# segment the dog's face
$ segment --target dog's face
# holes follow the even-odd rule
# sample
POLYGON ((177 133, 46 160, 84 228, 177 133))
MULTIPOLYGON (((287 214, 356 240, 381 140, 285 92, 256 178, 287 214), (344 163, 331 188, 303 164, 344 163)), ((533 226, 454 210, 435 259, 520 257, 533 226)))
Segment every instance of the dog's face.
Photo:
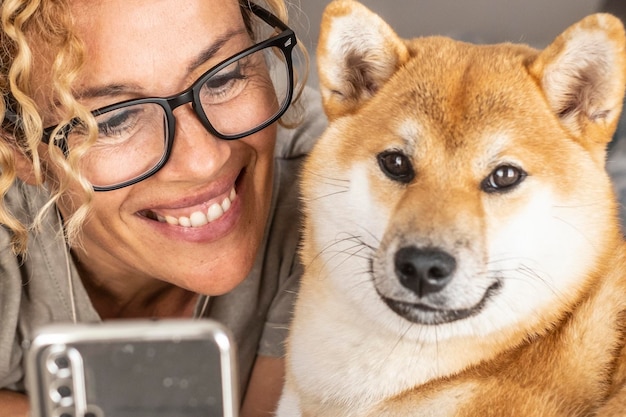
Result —
POLYGON ((355 311, 391 331, 422 340, 441 340, 454 337, 477 337, 513 329, 528 331, 546 320, 557 320, 581 291, 594 284, 587 279, 609 243, 618 236, 616 214, 610 183, 604 171, 604 149, 615 128, 621 106, 624 83, 623 31, 616 19, 595 15, 568 30, 543 52, 515 45, 475 46, 440 37, 401 41, 384 22, 355 1, 336 1, 326 10, 318 54, 321 88, 330 125, 306 166, 302 190, 307 210, 307 234, 303 253, 305 265, 320 261, 329 272, 333 291, 342 294, 355 311))

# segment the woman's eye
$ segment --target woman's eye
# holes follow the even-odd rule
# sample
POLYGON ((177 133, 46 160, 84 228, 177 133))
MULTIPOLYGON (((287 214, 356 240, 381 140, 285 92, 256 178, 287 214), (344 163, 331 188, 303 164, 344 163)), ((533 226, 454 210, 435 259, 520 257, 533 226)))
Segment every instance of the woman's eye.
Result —
POLYGON ((398 150, 394 150, 392 151, 386 151, 379 154, 378 159, 379 166, 384 174, 392 180, 403 183, 408 183, 414 179, 415 175, 414 169, 411 160, 405 154, 398 150))
POLYGON ((126 110, 124 111, 114 112, 110 115, 107 114, 104 120, 97 119, 98 132, 100 136, 108 137, 122 134, 126 131, 134 126, 138 111, 136 110, 126 110))
MULTIPOLYGON (((146 125, 145 116, 145 111, 140 104, 100 114, 95 116, 97 129, 97 139, 94 146, 114 146, 125 142, 135 135, 137 131, 146 125)), ((87 127, 83 124, 74 125, 69 131, 68 138, 69 143, 73 146, 79 145, 88 139, 89 133, 87 127)))
POLYGON ((236 96, 241 90, 242 81, 247 79, 247 76, 243 73, 241 62, 236 63, 227 67, 207 80, 203 87, 201 97, 202 101, 208 101, 208 105, 215 101, 220 102, 228 99, 232 96, 236 96))
POLYGON ((503 192, 508 191, 514 188, 522 182, 526 178, 527 174, 521 169, 512 165, 502 165, 497 167, 490 173, 488 177, 483 180, 481 187, 485 192, 503 192))
POLYGON ((219 73, 209 79, 205 85, 209 90, 221 91, 226 88, 231 84, 239 80, 245 79, 245 76, 238 71, 225 74, 219 73))

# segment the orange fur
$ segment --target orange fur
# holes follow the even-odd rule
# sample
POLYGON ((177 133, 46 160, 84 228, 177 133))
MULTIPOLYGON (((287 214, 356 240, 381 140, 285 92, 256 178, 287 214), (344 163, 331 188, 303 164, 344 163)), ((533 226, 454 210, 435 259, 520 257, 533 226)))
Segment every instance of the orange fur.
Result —
POLYGON ((605 14, 591 15, 568 29, 543 51, 512 44, 477 46, 441 37, 401 40, 383 20, 354 0, 334 0, 323 17, 318 53, 322 97, 330 124, 306 164, 301 186, 305 208, 305 236, 301 253, 305 270, 288 345, 286 390, 279 408, 278 416, 553 416, 616 416, 626 400, 626 252, 617 217, 617 203, 604 167, 605 149, 617 126, 626 80, 626 37, 619 19, 605 14), (414 273, 425 262, 434 262, 425 276, 414 273))

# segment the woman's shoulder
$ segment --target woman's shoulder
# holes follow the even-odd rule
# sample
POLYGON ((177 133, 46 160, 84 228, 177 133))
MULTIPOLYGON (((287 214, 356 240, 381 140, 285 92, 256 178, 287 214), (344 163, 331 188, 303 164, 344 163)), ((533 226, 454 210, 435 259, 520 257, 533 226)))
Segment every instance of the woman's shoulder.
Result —
POLYGON ((29 295, 21 300, 20 311, 35 321, 66 320, 73 318, 69 300, 73 298, 81 316, 91 320, 97 318, 89 302, 85 302, 86 294, 73 264, 65 241, 60 218, 53 206, 44 210, 45 205, 49 202, 50 195, 45 188, 28 185, 17 180, 4 197, 3 202, 13 215, 29 229, 26 253, 18 256, 13 253, 10 246, 10 232, 5 228, 0 228, 0 285, 0 289, 6 286, 7 292, 0 293, 0 306, 8 293, 19 294, 26 291, 29 295), (41 214, 40 222, 35 226, 34 219, 41 214))
MULTIPOLYGON (((20 333, 29 327, 23 315, 29 316, 32 312, 24 303, 31 304, 36 295, 31 292, 33 282, 42 272, 33 266, 38 263, 39 258, 38 254, 28 254, 19 257, 11 249, 11 234, 7 228, 0 227, 0 305, 2 305, 2 326, 0 326, 0 388, 23 389, 22 381, 23 371, 21 364, 21 349, 18 342, 25 337, 20 333), (24 297, 24 292, 28 292, 28 297, 24 297)), ((29 225, 34 217, 33 206, 40 198, 40 191, 17 180, 4 196, 2 204, 16 217, 24 224, 29 225)), ((33 242, 29 242, 29 246, 33 247, 33 242)), ((44 278, 44 282, 49 281, 44 278)))

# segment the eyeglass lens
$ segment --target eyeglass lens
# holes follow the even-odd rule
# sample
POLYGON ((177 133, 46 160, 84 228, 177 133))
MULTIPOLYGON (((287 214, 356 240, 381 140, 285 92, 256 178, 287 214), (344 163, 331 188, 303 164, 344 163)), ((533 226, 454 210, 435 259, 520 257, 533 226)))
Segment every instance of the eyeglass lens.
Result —
MULTIPOLYGON (((196 111, 202 112, 213 128, 222 135, 231 136, 251 131, 275 117, 288 99, 290 87, 289 70, 283 53, 280 48, 270 46, 244 56, 202 81, 198 96, 196 111)), ((160 104, 149 102, 122 107, 95 116, 98 132, 95 142, 90 145, 81 161, 81 171, 94 186, 106 187, 132 180, 146 174, 163 160, 172 136, 166 111, 160 104)), ((67 138, 71 148, 87 141, 86 129, 73 129, 67 138)))

